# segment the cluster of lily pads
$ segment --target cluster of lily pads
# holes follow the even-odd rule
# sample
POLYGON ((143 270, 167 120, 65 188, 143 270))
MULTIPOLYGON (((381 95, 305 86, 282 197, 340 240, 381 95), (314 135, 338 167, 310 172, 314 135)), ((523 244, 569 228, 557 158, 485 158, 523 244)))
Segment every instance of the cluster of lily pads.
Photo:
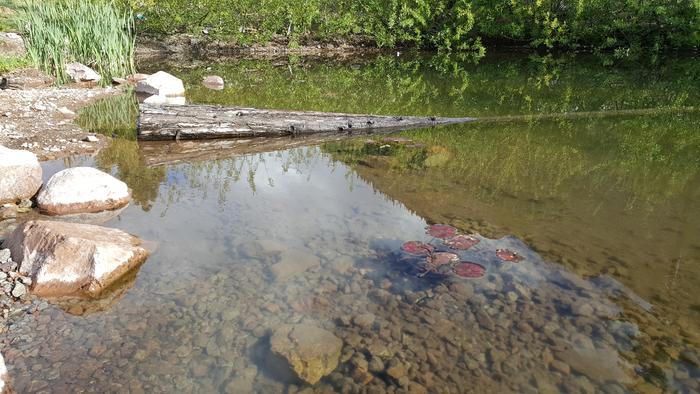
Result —
MULTIPOLYGON (((419 276, 422 277, 430 273, 447 276, 454 276, 460 278, 479 278, 485 275, 486 269, 482 264, 462 259, 457 252, 469 250, 481 241, 473 235, 459 234, 456 228, 443 224, 434 224, 426 228, 426 233, 434 238, 430 242, 414 241, 407 241, 402 246, 402 250, 411 256, 418 257, 423 271, 419 276)), ((500 261, 516 263, 521 261, 523 257, 508 249, 497 249, 494 254, 500 261)))

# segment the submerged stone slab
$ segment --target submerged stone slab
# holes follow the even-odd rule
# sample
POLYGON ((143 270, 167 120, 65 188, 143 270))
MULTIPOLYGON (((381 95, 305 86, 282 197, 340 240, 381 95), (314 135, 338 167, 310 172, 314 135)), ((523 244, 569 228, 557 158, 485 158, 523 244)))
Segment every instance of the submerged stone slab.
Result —
POLYGON ((20 264, 20 273, 32 278, 31 292, 39 296, 51 297, 70 296, 85 296, 94 297, 131 270, 144 262, 148 256, 147 250, 142 247, 139 239, 120 230, 101 227, 93 225, 39 220, 25 222, 15 230, 2 245, 10 250, 14 261, 20 264))
POLYGON ((125 183, 97 169, 88 167, 76 167, 63 170, 52 176, 39 193, 37 200, 39 211, 51 215, 62 215, 80 213, 92 213, 122 208, 127 205, 130 200, 130 190, 125 183))
POLYGON ((298 250, 285 250, 280 255, 279 262, 278 262, 270 267, 270 273, 275 281, 283 281, 320 266, 320 259, 311 253, 298 250))
POLYGON ((338 365, 343 342, 330 332, 311 324, 284 325, 276 329, 270 340, 272 352, 284 358, 300 379, 310 384, 315 384, 323 377, 332 372, 338 365))
POLYGON ((10 149, 0 145, 0 205, 7 203, 14 203, 23 199, 29 199, 34 196, 41 186, 42 182, 42 170, 36 155, 28 151, 10 149))

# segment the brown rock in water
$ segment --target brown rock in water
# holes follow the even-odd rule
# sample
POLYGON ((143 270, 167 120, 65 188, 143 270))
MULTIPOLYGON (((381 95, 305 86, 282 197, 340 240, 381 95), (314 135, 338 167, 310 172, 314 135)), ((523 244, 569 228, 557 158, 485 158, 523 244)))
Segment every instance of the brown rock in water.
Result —
POLYGON ((555 353, 555 358, 567 364, 571 370, 579 374, 584 375, 595 382, 602 383, 609 381, 614 381, 620 383, 628 383, 632 381, 630 377, 620 364, 621 360, 616 350, 610 349, 569 349, 555 353))
POLYGON ((23 199, 29 199, 34 196, 41 186, 42 182, 42 169, 39 163, 36 155, 28 151, 10 149, 0 145, 0 205, 7 203, 14 203, 23 199))
POLYGON ((272 352, 284 358, 300 379, 310 384, 315 384, 323 377, 329 374, 338 366, 343 342, 330 332, 311 324, 284 325, 275 330, 270 340, 272 352))
POLYGON ((224 81, 222 77, 214 75, 210 75, 212 76, 205 76, 203 79, 203 85, 208 88, 214 90, 223 90, 224 86, 224 81))
POLYGON ((320 261, 318 257, 310 253, 297 250, 288 250, 281 253, 280 256, 279 262, 270 267, 270 272, 275 281, 283 281, 314 268, 320 267, 320 261))
POLYGON ((61 215, 81 213, 93 213, 122 208, 130 202, 131 192, 126 184, 106 173, 91 167, 77 167, 65 169, 52 176, 36 197, 40 212, 52 215, 61 215))
POLYGON ((20 264, 20 273, 32 278, 32 293, 39 296, 55 297, 66 296, 83 296, 94 297, 131 270, 144 262, 148 256, 148 252, 140 246, 141 240, 120 230, 101 227, 93 225, 47 221, 29 221, 18 227, 2 245, 10 249, 13 260, 20 264))

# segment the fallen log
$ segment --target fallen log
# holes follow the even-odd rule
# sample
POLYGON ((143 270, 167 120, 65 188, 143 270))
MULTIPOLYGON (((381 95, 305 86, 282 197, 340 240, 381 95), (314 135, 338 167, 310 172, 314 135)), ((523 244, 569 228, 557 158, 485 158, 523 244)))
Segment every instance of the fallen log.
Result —
POLYGON ((343 132, 347 133, 377 131, 394 131, 440 125, 463 123, 475 120, 474 118, 447 118, 404 116, 386 116, 296 111, 273 110, 233 107, 225 107, 206 105, 157 105, 141 104, 137 135, 139 140, 175 140, 290 136, 343 132))

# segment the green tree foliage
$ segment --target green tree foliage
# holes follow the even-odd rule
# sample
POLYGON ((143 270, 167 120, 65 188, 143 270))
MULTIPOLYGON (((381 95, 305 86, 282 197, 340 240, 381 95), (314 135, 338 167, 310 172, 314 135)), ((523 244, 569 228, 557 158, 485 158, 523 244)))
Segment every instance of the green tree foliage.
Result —
POLYGON ((333 40, 360 37, 380 47, 409 46, 447 50, 465 50, 481 48, 480 37, 490 43, 504 42, 542 47, 589 48, 614 51, 620 57, 643 48, 656 49, 697 46, 700 42, 700 0, 416 0, 118 0, 133 8, 139 15, 141 28, 147 32, 166 34, 181 32, 200 34, 205 30, 211 34, 245 43, 266 41, 275 36, 284 36, 292 45, 307 40, 333 40))

